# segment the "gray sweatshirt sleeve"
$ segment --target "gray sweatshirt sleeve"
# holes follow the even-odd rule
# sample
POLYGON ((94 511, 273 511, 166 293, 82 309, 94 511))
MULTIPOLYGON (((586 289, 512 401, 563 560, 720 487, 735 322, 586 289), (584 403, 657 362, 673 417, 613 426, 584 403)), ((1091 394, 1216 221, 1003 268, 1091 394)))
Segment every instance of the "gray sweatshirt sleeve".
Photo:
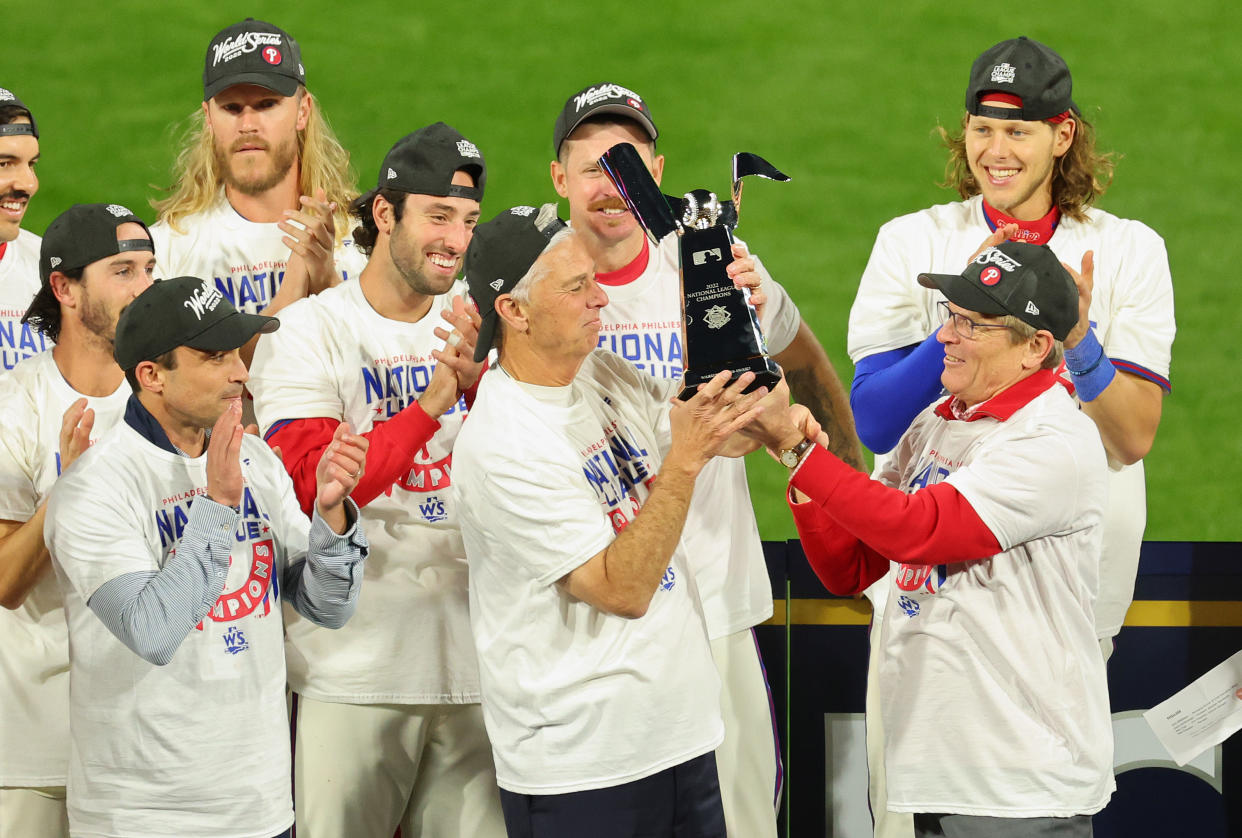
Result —
POLYGON ((338 536, 314 510, 308 540, 307 554, 290 562, 282 574, 284 596, 298 612, 316 624, 329 628, 340 628, 354 612, 363 577, 363 563, 369 551, 369 544, 361 527, 358 507, 347 497, 345 506, 350 528, 338 536))
POLYGON ((162 666, 170 662, 179 645, 194 627, 204 619, 224 588, 236 528, 240 515, 236 510, 201 496, 192 503, 180 542, 159 571, 126 573, 102 584, 89 599, 88 605, 110 631, 125 645, 148 662, 162 666))

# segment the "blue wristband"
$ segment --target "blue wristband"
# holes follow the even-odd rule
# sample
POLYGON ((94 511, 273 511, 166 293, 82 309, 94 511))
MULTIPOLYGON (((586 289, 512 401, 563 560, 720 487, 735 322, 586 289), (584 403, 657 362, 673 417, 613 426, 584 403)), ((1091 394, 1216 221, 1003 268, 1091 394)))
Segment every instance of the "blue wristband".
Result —
POLYGON ((1065 361, 1075 387, 1075 392, 1081 401, 1088 402, 1095 400, 1112 381, 1116 373, 1115 367, 1106 355, 1093 329, 1088 329, 1087 333, 1077 346, 1065 349, 1065 361))

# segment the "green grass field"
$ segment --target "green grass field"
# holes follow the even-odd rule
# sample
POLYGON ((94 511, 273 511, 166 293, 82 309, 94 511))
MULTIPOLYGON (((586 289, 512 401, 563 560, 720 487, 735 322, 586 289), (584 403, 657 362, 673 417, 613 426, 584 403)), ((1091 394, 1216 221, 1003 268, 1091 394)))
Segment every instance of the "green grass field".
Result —
MULTIPOLYGON (((199 105, 203 53, 213 32, 249 14, 274 21, 302 43, 309 84, 354 159, 362 184, 371 184, 383 153, 400 135, 435 120, 448 121, 481 146, 490 166, 485 218, 508 206, 553 199, 548 172, 551 125, 566 96, 588 83, 613 79, 644 94, 662 131, 666 192, 727 185, 729 156, 740 149, 761 153, 793 176, 792 184, 752 184, 740 232, 791 292, 848 383, 852 369, 844 350, 847 313, 878 226, 890 217, 954 198, 937 185, 944 159, 932 129, 958 121, 967 72, 975 54, 1000 39, 1025 34, 1056 46, 1075 72, 1075 100, 1096 123, 1104 146, 1124 153, 1115 185, 1099 205, 1117 214, 1142 219, 1166 239, 1174 275, 1178 326, 1170 396, 1148 468, 1150 540, 1242 540, 1241 492, 1229 488, 1231 466, 1242 461, 1242 378, 1238 338, 1242 241, 1235 228, 1242 175, 1237 159, 1237 80, 1242 74, 1242 14, 1233 2, 1043 3, 1023 9, 922 2, 863 4, 717 2, 673 3, 439 5, 356 2, 161 4, 122 0, 106 3, 9 1, 3 13, 10 43, 0 64, 0 86, 12 87, 35 111, 43 133, 42 185, 26 223, 36 233, 73 201, 118 201, 149 217, 153 184, 166 184, 173 153, 171 128, 199 105)), ((765 538, 790 537, 794 529, 780 498, 785 470, 758 454, 751 464, 752 490, 765 538)))

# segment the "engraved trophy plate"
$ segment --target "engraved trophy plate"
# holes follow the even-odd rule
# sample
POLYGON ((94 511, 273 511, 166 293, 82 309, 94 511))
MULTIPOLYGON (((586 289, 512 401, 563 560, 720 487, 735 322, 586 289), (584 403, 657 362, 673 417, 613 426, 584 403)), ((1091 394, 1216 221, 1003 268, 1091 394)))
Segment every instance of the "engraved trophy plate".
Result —
POLYGON ((748 391, 761 386, 774 387, 782 376, 779 366, 769 357, 756 310, 749 300, 749 290, 735 288, 725 269, 731 260, 732 231, 737 225, 742 189, 741 177, 755 175, 784 182, 790 179, 758 155, 742 152, 733 157, 732 199, 723 201, 706 189, 694 189, 680 199, 662 193, 634 146, 624 142, 611 148, 600 159, 600 164, 641 226, 655 244, 674 232, 679 238, 685 356, 684 388, 679 397, 688 400, 699 386, 727 368, 735 379, 747 370, 755 372, 755 380, 748 391))

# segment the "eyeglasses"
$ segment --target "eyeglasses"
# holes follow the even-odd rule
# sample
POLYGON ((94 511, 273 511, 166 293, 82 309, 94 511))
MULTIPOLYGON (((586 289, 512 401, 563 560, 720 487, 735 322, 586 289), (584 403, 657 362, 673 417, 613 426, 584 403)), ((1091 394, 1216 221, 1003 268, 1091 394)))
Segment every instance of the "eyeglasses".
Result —
POLYGON ((957 335, 968 340, 977 340, 976 330, 1001 329, 1012 329, 1012 327, 1004 324, 989 324, 977 322, 959 313, 952 311, 947 301, 939 301, 937 304, 939 309, 941 326, 951 321, 957 335))

